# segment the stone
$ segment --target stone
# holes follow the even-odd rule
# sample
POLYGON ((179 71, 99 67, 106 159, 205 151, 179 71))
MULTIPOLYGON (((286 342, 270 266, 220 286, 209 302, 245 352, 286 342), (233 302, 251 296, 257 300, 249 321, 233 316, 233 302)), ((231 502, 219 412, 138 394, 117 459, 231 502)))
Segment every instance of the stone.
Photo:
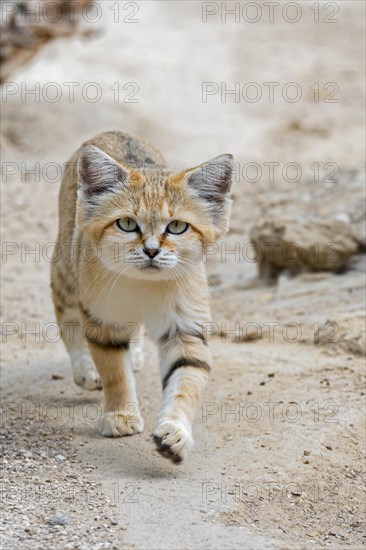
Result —
POLYGON ((47 519, 47 523, 50 525, 65 525, 69 523, 69 519, 68 516, 62 515, 54 515, 47 519))
POLYGON ((64 461, 65 460, 65 456, 61 454, 59 454, 55 456, 56 460, 60 461, 64 461))
POLYGON ((281 271, 287 270, 293 273, 316 271, 322 271, 339 272, 347 262, 358 250, 358 242, 353 230, 350 225, 340 220, 321 220, 309 218, 275 218, 265 219, 253 226, 250 232, 250 240, 256 246, 260 277, 275 279, 281 271))

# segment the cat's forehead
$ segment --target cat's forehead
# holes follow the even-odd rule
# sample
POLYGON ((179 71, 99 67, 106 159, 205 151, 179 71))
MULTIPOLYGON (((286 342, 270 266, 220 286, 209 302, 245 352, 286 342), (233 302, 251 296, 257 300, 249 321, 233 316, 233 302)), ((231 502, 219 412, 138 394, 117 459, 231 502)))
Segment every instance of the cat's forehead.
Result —
POLYGON ((174 205, 177 205, 178 199, 180 194, 172 183, 170 172, 156 171, 149 171, 141 174, 140 184, 136 190, 135 199, 135 206, 134 211, 136 216, 151 219, 152 224, 158 223, 161 219, 166 219, 172 216, 175 210, 174 205))
POLYGON ((174 209, 172 205, 167 200, 163 199, 160 201, 148 200, 141 200, 139 205, 135 209, 134 213, 136 217, 140 220, 144 220, 145 223, 151 226, 151 228, 159 226, 161 222, 169 219, 173 217, 174 213, 174 209))

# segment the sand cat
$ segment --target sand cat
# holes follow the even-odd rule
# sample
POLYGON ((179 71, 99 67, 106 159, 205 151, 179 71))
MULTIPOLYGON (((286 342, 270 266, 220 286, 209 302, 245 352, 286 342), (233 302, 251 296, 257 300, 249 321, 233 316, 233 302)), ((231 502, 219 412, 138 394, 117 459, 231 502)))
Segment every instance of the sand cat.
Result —
POLYGON ((223 155, 196 167, 179 172, 169 171, 163 158, 155 148, 141 140, 120 132, 106 132, 84 143, 66 165, 59 197, 59 234, 52 267, 52 288, 54 305, 63 340, 71 359, 75 382, 88 390, 103 387, 105 397, 104 412, 99 425, 100 434, 115 437, 143 432, 143 420, 139 411, 132 365, 133 356, 141 359, 141 349, 134 353, 132 341, 142 340, 143 324, 159 349, 163 402, 153 437, 160 453, 175 462, 185 459, 193 444, 192 422, 210 371, 211 359, 204 328, 210 321, 209 297, 203 255, 206 247, 227 231, 231 203, 230 190, 234 162, 231 155, 223 155))

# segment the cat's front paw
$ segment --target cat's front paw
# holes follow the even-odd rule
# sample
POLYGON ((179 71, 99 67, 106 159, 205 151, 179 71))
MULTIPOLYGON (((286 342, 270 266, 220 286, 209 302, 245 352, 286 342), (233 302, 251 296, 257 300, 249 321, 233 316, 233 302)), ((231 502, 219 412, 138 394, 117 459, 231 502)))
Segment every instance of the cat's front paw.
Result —
POLYGON ((102 436, 109 437, 118 437, 137 434, 142 432, 144 427, 144 423, 142 418, 139 413, 129 415, 127 412, 117 411, 111 411, 103 415, 99 423, 99 432, 102 436))
POLYGON ((85 353, 80 353, 73 355, 72 359, 73 377, 76 384, 87 390, 91 390, 102 389, 102 384, 99 376, 94 365, 92 358, 85 353))
POLYGON ((193 446, 194 442, 191 433, 184 424, 175 420, 166 420, 159 423, 153 435, 153 438, 157 446, 159 453, 166 458, 170 458, 175 464, 185 460, 193 446))

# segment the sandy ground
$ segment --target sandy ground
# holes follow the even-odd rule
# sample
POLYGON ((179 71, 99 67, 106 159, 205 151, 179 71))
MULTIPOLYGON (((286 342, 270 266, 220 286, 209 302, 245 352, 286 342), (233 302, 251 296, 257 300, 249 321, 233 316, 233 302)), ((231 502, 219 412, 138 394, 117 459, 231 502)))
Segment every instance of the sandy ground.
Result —
POLYGON ((364 3, 336 2, 339 12, 333 16, 320 4, 320 22, 315 24, 310 2, 301 2, 301 20, 289 24, 279 10, 270 24, 266 10, 258 23, 221 21, 219 13, 202 23, 201 2, 141 2, 131 8, 121 2, 120 22, 114 23, 111 3, 103 1, 98 33, 88 41, 69 39, 50 43, 30 65, 15 75, 2 104, 3 163, 2 185, 3 287, 2 427, 4 448, 2 542, 6 549, 55 548, 109 548, 168 549, 361 548, 364 543, 364 328, 364 255, 354 256, 342 274, 305 274, 292 278, 283 273, 275 286, 259 282, 255 265, 244 253, 251 226, 263 216, 289 214, 362 219, 361 200, 364 195, 363 73, 364 3), (115 440, 104 439, 96 434, 96 421, 101 412, 102 393, 82 390, 73 385, 68 357, 55 331, 49 288, 50 257, 57 230, 57 196, 60 178, 54 163, 63 164, 84 139, 108 129, 120 129, 145 138, 159 147, 173 168, 192 165, 229 151, 239 163, 230 233, 208 263, 213 299, 213 332, 211 340, 216 364, 195 427, 196 447, 187 463, 176 467, 158 456, 150 439, 161 397, 156 352, 147 340, 145 368, 136 374, 146 429, 142 435, 115 440), (255 81, 264 95, 257 103, 230 96, 222 103, 219 92, 202 101, 202 82, 227 83, 227 89, 255 81), (296 82, 303 94, 297 103, 283 100, 282 91, 288 82, 296 82), (303 167, 300 181, 290 182, 282 176, 285 164, 297 162, 303 167), (85 85, 95 81, 102 90, 102 98, 93 104, 85 98, 85 85), (40 98, 20 95, 15 86, 39 86, 40 98), (62 99, 52 103, 50 81, 60 84, 62 99), (268 178, 268 162, 280 163, 273 183, 268 178), (263 176, 256 182, 248 162, 260 164, 263 176), (78 82, 74 101, 69 101, 66 82, 78 82), (276 82, 274 102, 268 101, 266 82, 276 82), (336 163, 338 183, 329 182, 326 175, 335 167, 325 163, 336 163), (314 163, 320 163, 319 182, 314 179, 314 163), (40 177, 28 172, 39 161, 40 177), (242 256, 224 253, 238 245, 242 256), (120 99, 114 102, 115 83, 119 83, 120 99), (325 102, 337 87, 336 102, 325 102), (253 341, 253 323, 262 335, 253 341), (138 19, 137 24, 123 21, 127 16, 138 19), (123 101, 133 91, 135 103, 123 101), (325 23, 325 17, 339 19, 338 23, 325 23), (319 97, 314 95, 315 82, 319 82, 319 97))

